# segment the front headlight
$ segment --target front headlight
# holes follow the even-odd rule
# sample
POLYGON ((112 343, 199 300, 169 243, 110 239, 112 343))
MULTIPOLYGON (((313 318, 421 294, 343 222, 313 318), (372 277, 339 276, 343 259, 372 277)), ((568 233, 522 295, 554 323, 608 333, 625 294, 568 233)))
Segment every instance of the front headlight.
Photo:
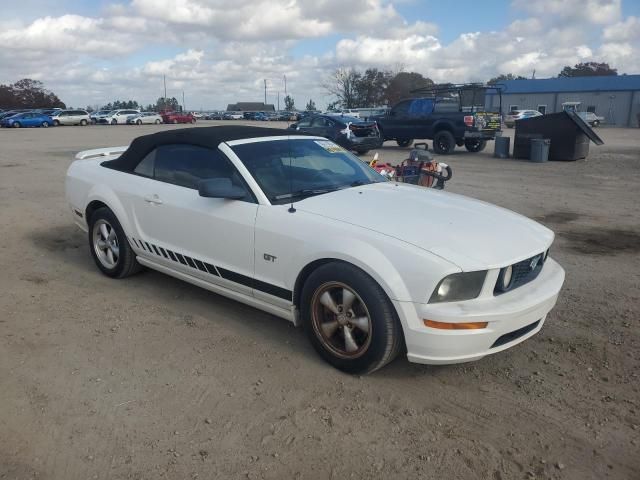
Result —
POLYGON ((448 276, 439 282, 431 296, 429 303, 435 303, 468 300, 478 297, 482 289, 486 276, 487 271, 477 271, 475 272, 466 272, 456 273, 448 276))

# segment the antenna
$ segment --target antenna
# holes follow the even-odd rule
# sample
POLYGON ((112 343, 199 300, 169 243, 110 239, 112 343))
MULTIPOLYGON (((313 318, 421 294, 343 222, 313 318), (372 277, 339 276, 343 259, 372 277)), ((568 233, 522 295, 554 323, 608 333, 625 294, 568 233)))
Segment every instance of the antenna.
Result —
POLYGON ((287 143, 289 155, 289 190, 291 202, 290 208, 288 210, 289 213, 294 213, 297 211, 294 207, 293 196, 293 180, 292 163, 291 140, 290 136, 287 136, 287 143))

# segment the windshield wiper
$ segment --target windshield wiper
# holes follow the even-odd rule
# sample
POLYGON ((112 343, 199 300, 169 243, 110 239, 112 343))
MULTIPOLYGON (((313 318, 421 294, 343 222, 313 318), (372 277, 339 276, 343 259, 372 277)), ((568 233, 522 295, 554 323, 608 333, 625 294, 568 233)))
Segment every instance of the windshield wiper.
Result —
POLYGON ((329 189, 303 189, 279 195, 273 197, 273 200, 278 200, 303 197, 317 195, 328 193, 337 190, 337 188, 331 188, 329 189))

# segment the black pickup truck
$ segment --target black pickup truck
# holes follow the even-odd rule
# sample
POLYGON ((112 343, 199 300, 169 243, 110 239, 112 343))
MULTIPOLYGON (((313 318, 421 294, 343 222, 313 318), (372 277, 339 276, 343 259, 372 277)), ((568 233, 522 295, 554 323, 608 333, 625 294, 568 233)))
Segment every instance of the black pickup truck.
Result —
POLYGON ((440 154, 449 154, 458 146, 465 146, 469 152, 480 152, 485 148, 487 140, 494 139, 501 131, 501 117, 499 112, 494 113, 484 112, 482 107, 465 107, 459 98, 450 98, 442 99, 421 97, 401 101, 383 115, 371 117, 368 120, 375 120, 378 124, 379 129, 384 140, 396 140, 399 146, 406 147, 410 146, 414 139, 426 139, 433 140, 433 150, 440 154))

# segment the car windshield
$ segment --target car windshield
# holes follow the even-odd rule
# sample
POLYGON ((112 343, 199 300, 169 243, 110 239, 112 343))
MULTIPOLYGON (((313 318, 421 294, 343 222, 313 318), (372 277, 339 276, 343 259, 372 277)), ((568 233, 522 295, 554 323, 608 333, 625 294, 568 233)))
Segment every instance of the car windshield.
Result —
POLYGON ((356 157, 339 146, 328 140, 298 139, 260 141, 233 146, 232 149, 244 164, 266 195, 273 204, 283 204, 288 202, 345 188, 386 181, 386 179, 356 157))

